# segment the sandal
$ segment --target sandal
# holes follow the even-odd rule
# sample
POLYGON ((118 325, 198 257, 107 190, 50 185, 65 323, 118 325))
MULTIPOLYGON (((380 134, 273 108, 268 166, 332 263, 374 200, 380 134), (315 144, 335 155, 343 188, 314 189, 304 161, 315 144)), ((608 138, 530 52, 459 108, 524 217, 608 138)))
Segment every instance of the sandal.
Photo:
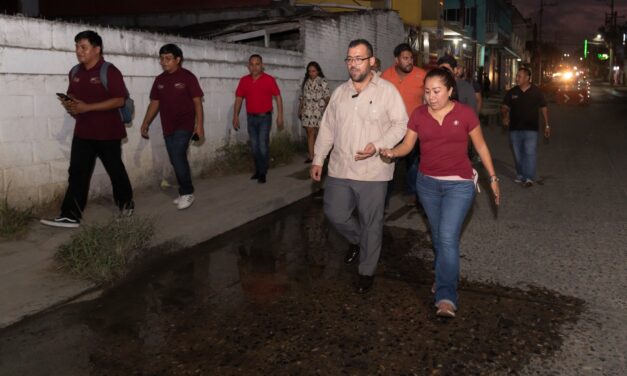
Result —
POLYGON ((447 302, 441 302, 437 307, 436 316, 441 317, 450 318, 454 318, 455 316, 455 311, 453 305, 447 302))

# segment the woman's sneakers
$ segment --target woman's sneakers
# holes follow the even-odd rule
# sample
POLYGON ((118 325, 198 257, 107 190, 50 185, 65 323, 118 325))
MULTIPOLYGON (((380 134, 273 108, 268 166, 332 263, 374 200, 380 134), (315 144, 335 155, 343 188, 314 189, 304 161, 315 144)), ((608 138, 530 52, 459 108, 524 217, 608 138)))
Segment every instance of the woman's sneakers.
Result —
POLYGON ((193 194, 189 194, 187 195, 182 195, 178 197, 171 202, 175 205, 177 205, 177 210, 182 210, 186 209, 190 207, 194 201, 194 196, 193 194))

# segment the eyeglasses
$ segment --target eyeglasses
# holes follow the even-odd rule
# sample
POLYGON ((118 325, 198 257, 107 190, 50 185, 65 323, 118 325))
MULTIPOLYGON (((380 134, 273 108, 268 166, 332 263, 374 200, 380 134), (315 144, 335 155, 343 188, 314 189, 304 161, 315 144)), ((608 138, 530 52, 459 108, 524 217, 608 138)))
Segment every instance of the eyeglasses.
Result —
POLYGON ((364 61, 369 59, 373 56, 369 56, 364 58, 358 57, 348 57, 343 61, 348 65, 349 65, 353 64, 358 66, 362 65, 364 61))

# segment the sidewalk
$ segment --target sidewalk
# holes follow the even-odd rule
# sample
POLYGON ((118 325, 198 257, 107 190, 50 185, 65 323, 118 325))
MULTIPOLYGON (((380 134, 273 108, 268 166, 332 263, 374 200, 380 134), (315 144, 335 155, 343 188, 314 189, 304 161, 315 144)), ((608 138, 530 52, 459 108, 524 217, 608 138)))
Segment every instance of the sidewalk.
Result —
MULTIPOLYGON (((316 188, 308 177, 308 165, 304 165, 298 156, 292 164, 269 170, 267 184, 261 184, 249 179, 249 173, 245 174, 200 180, 195 181, 195 203, 188 209, 179 212, 171 202, 177 195, 176 188, 135 191, 136 210, 134 215, 154 218, 156 231, 151 246, 165 245, 172 252, 200 243, 301 199, 312 193, 316 188)), ((57 247, 68 240, 77 230, 50 228, 33 221, 27 237, 19 241, 0 241, 0 328, 4 328, 28 316, 74 300, 90 293, 97 294, 101 291, 91 283, 73 278, 55 269, 53 256, 57 247)), ((93 223, 116 215, 117 210, 108 199, 90 200, 82 223, 93 223)))

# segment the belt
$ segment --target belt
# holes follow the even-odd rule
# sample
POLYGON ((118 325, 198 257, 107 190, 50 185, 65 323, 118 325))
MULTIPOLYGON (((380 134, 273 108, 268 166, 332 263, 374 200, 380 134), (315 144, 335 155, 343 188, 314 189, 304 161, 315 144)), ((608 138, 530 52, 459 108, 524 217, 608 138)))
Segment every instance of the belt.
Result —
POLYGON ((272 111, 267 111, 269 112, 261 113, 247 113, 248 116, 256 116, 258 117, 270 115, 272 114, 272 111))

